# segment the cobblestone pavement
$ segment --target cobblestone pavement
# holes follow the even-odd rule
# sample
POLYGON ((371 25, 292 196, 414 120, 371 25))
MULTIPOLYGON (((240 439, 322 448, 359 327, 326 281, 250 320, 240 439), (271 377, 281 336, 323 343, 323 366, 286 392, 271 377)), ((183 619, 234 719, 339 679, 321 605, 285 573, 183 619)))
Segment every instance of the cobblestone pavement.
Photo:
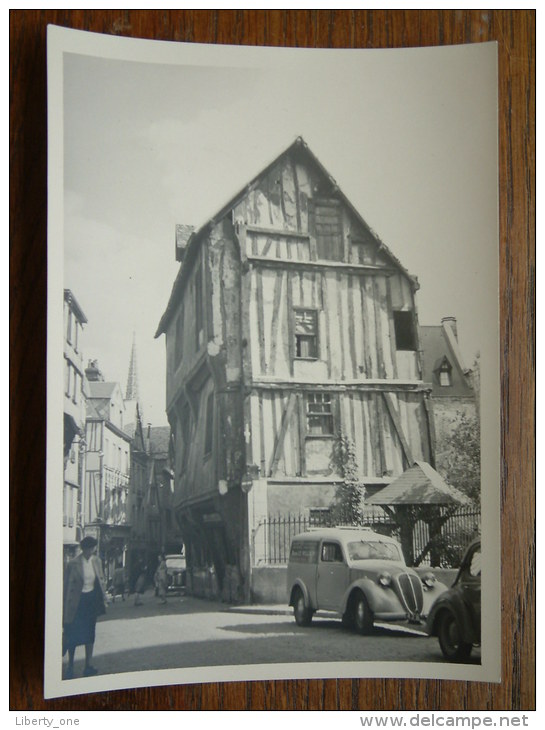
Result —
MULTIPOLYGON (((232 608, 222 603, 186 596, 169 596, 166 604, 162 604, 149 592, 143 597, 143 605, 135 607, 133 595, 124 601, 118 599, 108 606, 106 615, 97 622, 96 640, 93 663, 101 674, 175 668, 229 665, 304 662, 361 661, 414 661, 437 662, 443 661, 436 639, 431 639, 415 632, 392 627, 376 626, 371 636, 361 637, 342 627, 340 621, 317 616, 310 628, 297 627, 287 606, 232 608)), ((76 649, 75 677, 82 675, 84 648, 76 649)), ((479 662, 477 653, 473 662, 479 662)))

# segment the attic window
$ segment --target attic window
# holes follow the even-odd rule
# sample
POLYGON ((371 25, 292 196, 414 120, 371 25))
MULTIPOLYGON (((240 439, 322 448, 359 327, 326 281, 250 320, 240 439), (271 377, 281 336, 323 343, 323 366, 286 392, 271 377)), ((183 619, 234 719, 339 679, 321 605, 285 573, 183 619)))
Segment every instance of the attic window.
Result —
POLYGON ((342 210, 339 202, 335 199, 320 198, 309 201, 309 228, 311 235, 315 236, 318 259, 343 261, 343 243, 342 210))
POLYGON ((416 336, 414 322, 414 315, 412 311, 394 311, 393 314, 396 345, 396 350, 401 351, 414 351, 417 349, 416 344, 416 336))
POLYGON ((449 362, 445 356, 440 366, 436 371, 440 386, 447 387, 452 387, 452 367, 449 362))

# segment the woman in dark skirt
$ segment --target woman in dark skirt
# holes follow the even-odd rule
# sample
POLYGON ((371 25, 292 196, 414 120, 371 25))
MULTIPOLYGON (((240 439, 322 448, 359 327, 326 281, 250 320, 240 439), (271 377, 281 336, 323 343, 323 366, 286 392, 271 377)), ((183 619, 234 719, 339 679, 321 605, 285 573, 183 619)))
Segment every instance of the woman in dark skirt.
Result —
POLYGON ((97 617, 105 612, 105 584, 100 559, 94 554, 98 542, 93 537, 85 537, 80 544, 82 553, 68 563, 64 579, 63 623, 63 651, 68 650, 68 666, 66 674, 67 679, 73 678, 73 669, 75 650, 77 646, 85 645, 85 659, 84 676, 93 676, 98 672, 91 664, 95 639, 95 630, 97 617))

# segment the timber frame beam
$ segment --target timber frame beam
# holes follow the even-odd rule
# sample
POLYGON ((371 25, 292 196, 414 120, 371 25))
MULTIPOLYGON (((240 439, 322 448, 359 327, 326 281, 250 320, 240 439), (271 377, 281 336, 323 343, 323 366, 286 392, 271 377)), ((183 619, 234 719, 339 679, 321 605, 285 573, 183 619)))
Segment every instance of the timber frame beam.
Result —
POLYGON ((339 392, 417 392, 430 393, 432 388, 431 384, 420 382, 407 382, 380 380, 382 381, 371 381, 345 382, 337 381, 314 383, 289 380, 272 380, 259 378, 254 380, 245 387, 247 392, 266 390, 275 390, 339 392))

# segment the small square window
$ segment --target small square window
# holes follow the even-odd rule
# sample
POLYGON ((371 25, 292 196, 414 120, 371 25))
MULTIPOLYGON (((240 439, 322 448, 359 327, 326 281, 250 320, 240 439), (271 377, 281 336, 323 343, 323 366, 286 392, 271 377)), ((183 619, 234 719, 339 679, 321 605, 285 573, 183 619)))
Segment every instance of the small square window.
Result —
POLYGON ((310 309, 298 309, 294 311, 295 325, 295 358, 302 358, 317 359, 318 355, 318 347, 317 336, 318 332, 317 323, 317 311, 310 309))
POLYGON ((334 434, 334 425, 331 396, 329 393, 310 393, 307 399, 307 421, 308 433, 311 435, 330 435, 334 434))

